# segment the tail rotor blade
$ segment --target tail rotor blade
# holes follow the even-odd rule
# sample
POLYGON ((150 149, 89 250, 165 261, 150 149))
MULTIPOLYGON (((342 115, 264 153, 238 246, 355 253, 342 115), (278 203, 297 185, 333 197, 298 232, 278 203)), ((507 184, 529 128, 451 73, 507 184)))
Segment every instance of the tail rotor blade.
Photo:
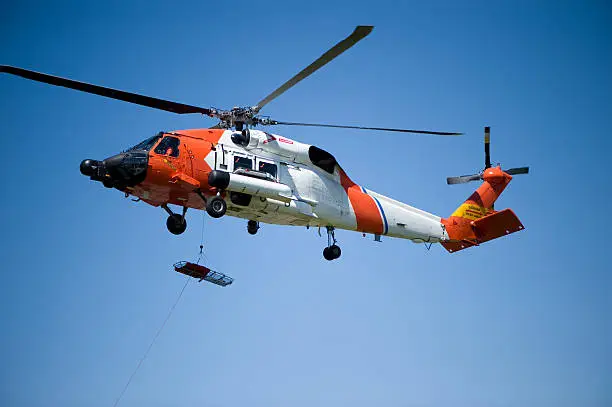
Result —
POLYGON ((473 181, 477 181, 481 180, 481 174, 474 174, 470 175, 466 175, 455 177, 448 177, 447 179, 447 183, 448 185, 461 184, 473 181))
POLYGON ((529 167, 518 167, 516 168, 512 168, 504 171, 506 172, 506 173, 510 175, 527 174, 529 173, 529 167))
POLYGON ((490 127, 486 125, 484 133, 484 138, 485 160, 485 169, 489 168, 491 167, 490 150, 490 127))

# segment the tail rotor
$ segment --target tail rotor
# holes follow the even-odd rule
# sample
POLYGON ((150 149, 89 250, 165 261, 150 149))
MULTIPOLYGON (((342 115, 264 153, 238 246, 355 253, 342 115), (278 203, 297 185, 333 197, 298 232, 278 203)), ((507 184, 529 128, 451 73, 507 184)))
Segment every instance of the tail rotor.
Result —
MULTIPOLYGON (((479 181, 483 180, 483 174, 487 169, 492 167, 490 155, 490 127, 486 126, 484 130, 484 141, 485 163, 484 170, 476 174, 458 176, 454 177, 447 177, 447 184, 451 185, 467 183, 473 181, 479 181)), ((518 167, 505 170, 504 172, 510 175, 529 174, 529 167, 518 167)))
POLYGON ((479 187, 446 219, 442 219, 442 223, 447 231, 449 239, 440 243, 450 252, 454 252, 514 233, 525 228, 511 209, 495 210, 494 205, 501 194, 512 179, 513 175, 525 174, 529 173, 529 167, 520 167, 503 170, 500 165, 492 166, 490 155, 490 127, 486 126, 484 134, 485 168, 480 173, 447 178, 447 184, 460 184, 475 181, 482 181, 479 187))

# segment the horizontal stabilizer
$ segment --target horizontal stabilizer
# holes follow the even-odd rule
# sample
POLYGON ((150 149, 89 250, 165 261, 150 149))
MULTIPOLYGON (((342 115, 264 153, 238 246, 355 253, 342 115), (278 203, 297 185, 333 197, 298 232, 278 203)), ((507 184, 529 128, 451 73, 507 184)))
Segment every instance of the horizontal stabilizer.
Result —
POLYGON ((524 229, 523 225, 511 209, 506 209, 484 217, 474 222, 473 228, 478 241, 480 243, 495 239, 524 229))
POLYGON ((442 242, 442 244, 449 252, 453 252, 473 246, 513 233, 524 229, 524 227, 518 218, 511 209, 506 209, 470 222, 471 230, 469 234, 465 234, 460 241, 448 242, 442 242))

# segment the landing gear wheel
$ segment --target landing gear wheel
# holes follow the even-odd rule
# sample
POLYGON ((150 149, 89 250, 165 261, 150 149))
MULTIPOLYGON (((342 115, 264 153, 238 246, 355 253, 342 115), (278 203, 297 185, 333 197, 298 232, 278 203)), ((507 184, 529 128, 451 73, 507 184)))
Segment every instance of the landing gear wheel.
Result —
POLYGON ((334 259, 333 258, 330 252, 329 247, 325 247, 323 251, 323 256, 326 260, 330 261, 334 259))
POLYGON ((183 216, 179 214, 173 214, 168 217, 166 224, 169 232, 175 235, 180 235, 185 231, 187 227, 187 223, 183 216))
POLYGON ((249 234, 254 235, 256 234, 259 228, 259 225, 257 221, 249 220, 247 226, 247 230, 249 234))
POLYGON ((339 246, 335 244, 331 246, 330 245, 329 250, 332 255, 333 259, 338 259, 341 255, 341 250, 339 246))
POLYGON ((323 253, 324 258, 329 261, 334 260, 340 257, 341 255, 341 251, 340 247, 334 244, 334 245, 324 248, 323 253))
POLYGON ((214 196, 208 200, 207 207, 206 205, 206 210, 209 215, 214 218, 220 218, 226 213, 227 205, 224 199, 219 196, 214 196))
POLYGON ((336 244, 337 242, 334 231, 336 229, 332 226, 328 226, 326 227, 328 239, 328 245, 323 251, 323 255, 326 260, 330 261, 339 258, 341 255, 341 251, 340 247, 336 244))

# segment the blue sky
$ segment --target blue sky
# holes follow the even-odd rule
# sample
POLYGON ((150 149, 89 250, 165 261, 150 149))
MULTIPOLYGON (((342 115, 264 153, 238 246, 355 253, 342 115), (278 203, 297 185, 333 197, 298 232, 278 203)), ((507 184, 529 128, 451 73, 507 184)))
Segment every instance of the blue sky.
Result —
POLYGON ((612 75, 611 8, 607 2, 470 2, 466 4, 407 2, 184 2, 23 2, 6 3, 0 18, 0 62, 196 105, 226 107, 255 103, 362 23, 377 26, 371 35, 341 57, 269 105, 265 112, 279 120, 342 123, 466 132, 460 139, 320 129, 278 128, 276 132, 332 151, 352 178, 368 188, 443 216, 449 215, 477 185, 447 187, 445 177, 473 172, 482 168, 482 126, 492 125, 492 158, 508 167, 531 165, 530 176, 516 177, 496 206, 514 208, 527 230, 454 255, 401 240, 384 239, 380 244, 351 232, 338 232, 343 257, 328 263, 320 255, 326 240, 310 230, 265 225, 257 236, 247 235, 244 221, 228 218, 214 220, 190 211, 188 232, 178 238, 166 232, 164 211, 130 201, 79 174, 78 165, 83 158, 105 158, 161 130, 203 127, 215 124, 210 118, 180 116, 2 75, 0 97, 3 132, 2 245, 0 402, 13 406, 109 406, 113 403, 185 281, 170 268, 174 261, 196 257, 203 223, 208 264, 237 279, 229 288, 190 283, 174 314, 119 405, 146 406, 314 406, 590 406, 612 405, 612 299, 612 279, 606 256, 610 194, 609 167, 612 75))

